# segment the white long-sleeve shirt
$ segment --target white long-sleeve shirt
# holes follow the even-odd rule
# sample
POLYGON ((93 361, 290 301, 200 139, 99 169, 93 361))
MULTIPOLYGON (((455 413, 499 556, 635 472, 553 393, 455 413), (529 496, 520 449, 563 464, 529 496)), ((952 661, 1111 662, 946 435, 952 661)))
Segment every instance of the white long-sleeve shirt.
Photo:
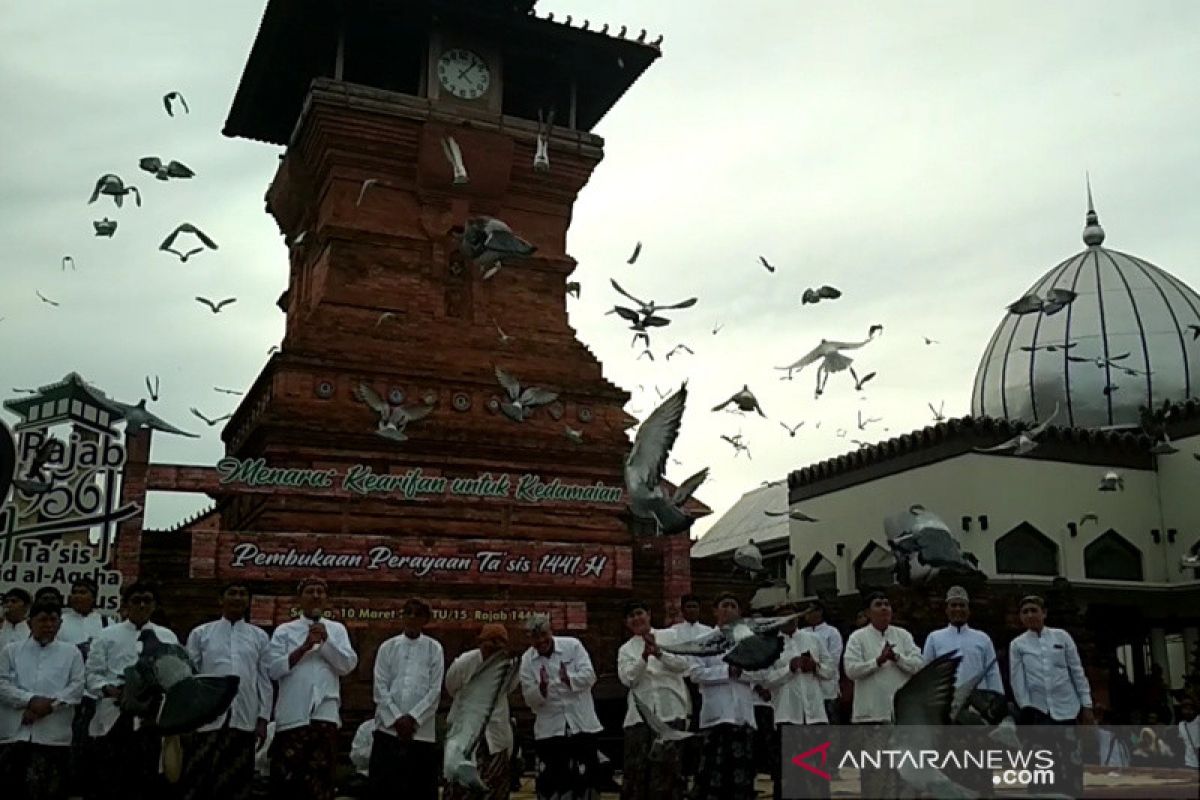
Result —
POLYGON ((31 637, 5 647, 0 653, 0 743, 25 742, 41 745, 70 746, 72 739, 72 723, 76 707, 83 697, 85 676, 82 655, 74 645, 53 640, 44 646, 31 637), (23 711, 34 696, 49 698, 54 702, 51 713, 30 724, 22 724, 23 711))
MULTIPOLYGON (((634 701, 634 693, 664 722, 689 719, 690 713, 690 697, 683 679, 692 665, 686 657, 664 652, 659 656, 644 658, 645 640, 640 636, 633 636, 619 648, 617 662, 619 680, 630 690, 627 699, 627 711, 622 727, 630 727, 644 723, 634 701)), ((674 632, 670 630, 652 630, 657 645, 673 644, 676 640, 674 632)))
POLYGON ((93 639, 85 667, 86 689, 89 696, 97 698, 96 712, 89 726, 89 736, 101 737, 109 732, 120 716, 118 700, 103 696, 104 686, 124 686, 124 671, 137 662, 142 646, 138 638, 142 630, 152 630, 161 643, 178 644, 178 639, 170 629, 149 622, 142 628, 138 628, 131 622, 127 620, 107 627, 93 639))
POLYGON ((313 721, 325 721, 340 726, 340 678, 353 671, 359 662, 345 627, 335 620, 321 619, 327 634, 327 640, 303 655, 294 667, 289 666, 289 657, 307 638, 309 629, 316 622, 303 616, 277 627, 271 638, 267 658, 267 675, 278 682, 278 695, 275 711, 276 730, 284 731, 309 725, 313 721))
POLYGON ((1012 640, 1009 647, 1009 670, 1014 698, 1018 706, 1037 708, 1058 722, 1077 718, 1081 707, 1091 708, 1092 704, 1089 684, 1083 669, 1077 648, 1071 636, 1062 629, 1044 627, 1040 635, 1029 630, 1012 640))
POLYGON ((117 624, 118 620, 107 616, 95 609, 86 616, 80 614, 72 608, 65 608, 62 613, 60 630, 55 638, 59 641, 77 645, 90 643, 92 639, 107 627, 117 624))
POLYGON ((831 676, 820 680, 824 699, 837 699, 840 695, 839 665, 841 664, 844 647, 842 635, 838 629, 823 620, 820 624, 803 628, 804 631, 817 635, 821 640, 832 661, 834 668, 831 676))
POLYGON ((27 620, 22 620, 14 625, 6 619, 0 617, 0 652, 9 644, 19 642, 29 637, 30 633, 30 629, 27 620))
POLYGON ((756 729, 754 706, 756 697, 753 691, 753 685, 761 682, 765 675, 765 671, 743 672, 736 678, 729 678, 729 664, 725 663, 720 655, 706 657, 696 657, 689 677, 699 686, 702 700, 699 721, 700 728, 705 729, 721 724, 747 725, 756 729))
POLYGON ((768 672, 763 684, 771 691, 775 724, 815 724, 828 722, 824 704, 824 683, 837 673, 837 667, 820 636, 815 634, 809 628, 797 630, 791 635, 783 634, 784 648, 779 659, 768 672), (816 673, 791 672, 790 663, 792 659, 807 652, 816 662, 816 673))
POLYGON ((1200 768, 1200 716, 1189 722, 1181 720, 1177 724, 1179 736, 1184 748, 1184 767, 1195 769, 1200 768))
MULTIPOLYGON (((517 687, 518 675, 514 671, 510 684, 502 689, 485 729, 485 738, 489 752, 494 755, 512 749, 514 741, 510 720, 510 709, 508 695, 517 687)), ((446 671, 445 678, 445 689, 452 698, 457 697, 459 691, 475 674, 484 662, 481 651, 476 649, 465 652, 457 657, 446 671)), ((458 702, 453 702, 446 721, 451 724, 456 721, 459 711, 458 702)))
POLYGON ((846 674, 855 684, 851 722, 892 722, 894 713, 893 702, 895 692, 909 680, 924 664, 924 660, 911 635, 907 630, 893 625, 882 631, 869 624, 854 631, 847 640, 843 660, 846 674), (889 641, 896 655, 896 660, 879 665, 876 660, 889 641))
POLYGON ((535 739, 540 740, 559 736, 600 732, 603 728, 596 715, 591 691, 596 677, 590 657, 583 645, 578 639, 564 636, 553 636, 553 649, 549 657, 543 656, 531 646, 522 656, 519 673, 523 697, 536 716, 534 727, 535 739), (543 669, 548 678, 547 696, 543 697, 539 688, 543 669), (560 666, 566 665, 569 686, 561 680, 560 666))
POLYGON ((965 624, 959 627, 949 623, 945 628, 931 632, 925 642, 922 653, 926 664, 937 657, 956 651, 962 658, 957 670, 955 684, 956 688, 976 678, 987 668, 987 674, 977 687, 1003 694, 1004 689, 993 643, 988 635, 965 624))
POLYGON ((414 741, 435 742, 435 720, 440 698, 445 666, 443 648, 437 640, 422 634, 413 640, 403 633, 385 641, 378 649, 374 666, 374 699, 376 706, 376 730, 385 735, 398 736, 393 726, 398 719, 406 715, 410 716, 418 723, 413 736, 414 741))
POLYGON ((675 636, 675 643, 682 644, 697 639, 710 633, 715 629, 698 621, 694 623, 683 621, 671 626, 669 630, 673 632, 675 636))
POLYGON ((239 677, 238 692, 228 711, 215 720, 199 728, 201 732, 220 730, 227 720, 231 728, 243 731, 255 731, 258 720, 268 721, 271 716, 273 690, 266 669, 269 636, 260 628, 239 619, 234 622, 222 618, 201 625, 192 630, 187 640, 186 649, 199 675, 235 675, 239 677))

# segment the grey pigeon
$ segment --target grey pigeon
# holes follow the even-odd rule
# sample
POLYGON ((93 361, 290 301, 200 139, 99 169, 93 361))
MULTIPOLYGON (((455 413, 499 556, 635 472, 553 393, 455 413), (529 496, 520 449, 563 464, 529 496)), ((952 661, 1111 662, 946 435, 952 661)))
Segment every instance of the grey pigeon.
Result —
POLYGON ((1008 451, 1017 456, 1024 456, 1036 448, 1038 444, 1037 439, 1049 426, 1056 417, 1059 410, 1057 402, 1054 411, 1044 422, 1028 430, 1022 432, 1001 444, 987 448, 974 448, 977 453, 995 453, 1008 451))
POLYGON ((189 179, 195 176, 194 172, 188 167, 180 162, 172 160, 165 164, 158 156, 142 157, 139 161, 139 167, 143 170, 152 174, 159 180, 166 181, 171 178, 182 179, 189 179))
POLYGON ((694 306, 698 299, 694 297, 672 304, 658 304, 654 301, 642 301, 622 288, 615 280, 610 278, 610 283, 616 291, 638 305, 640 314, 645 317, 652 317, 657 311, 683 309, 694 306))
POLYGON ((855 383, 855 391, 863 391, 864 385, 875 377, 877 373, 875 371, 868 373, 861 378, 858 376, 853 367, 849 368, 851 376, 855 383))
POLYGON ((753 539, 749 539, 747 543, 735 549, 732 557, 735 567, 744 570, 753 577, 764 571, 763 556, 753 539))
POLYGON ((800 428, 804 426, 805 422, 803 421, 794 426, 789 426, 781 421, 780 420, 780 425, 788 432, 790 437, 794 438, 797 432, 800 428))
POLYGON ((505 390, 508 397, 500 402, 500 409, 505 416, 516 422, 522 422, 532 416, 535 408, 555 402, 559 393, 538 387, 522 387, 518 379, 496 365, 494 369, 497 380, 505 390))
POLYGON ((708 469, 704 468, 686 479, 669 495, 663 484, 666 462, 677 437, 687 398, 687 387, 686 383, 649 414, 638 430, 624 466, 624 475, 632 513, 639 518, 655 520, 657 532, 666 536, 689 530, 694 520, 684 512, 682 507, 708 476, 708 469))
POLYGON ((489 791, 479 773, 476 761, 476 752, 500 700, 515 688, 518 679, 519 659, 497 651, 485 661, 455 695, 447 720, 449 725, 444 743, 443 776, 447 782, 481 794, 489 791))
POLYGON ((667 353, 665 357, 668 361, 674 355, 679 352, 685 352, 694 356, 694 352, 686 345, 681 343, 682 344, 678 344, 669 351, 667 353))
POLYGON ((213 427, 222 422, 229 419, 233 416, 231 413, 211 419, 194 407, 189 409, 192 414, 206 423, 209 427, 213 427))
POLYGON ((93 192, 88 202, 90 204, 95 202, 101 194, 111 196, 118 208, 122 207, 125 195, 133 193, 137 206, 141 206, 140 194, 135 186, 126 186, 123 180, 115 174, 107 173, 97 179, 93 192))
POLYGON ((937 409, 933 408, 932 403, 926 403, 933 416, 935 424, 945 421, 944 412, 944 401, 942 401, 937 409))
POLYGON ((111 238, 115 233, 118 225, 117 221, 106 218, 93 222, 96 237, 104 237, 111 238))
POLYGON ((742 452, 746 452, 748 458, 752 458, 748 445, 742 439, 741 433, 734 436, 722 435, 719 437, 730 444, 734 449, 734 458, 742 452))
POLYGON ((162 100, 165 109, 169 116, 174 116, 174 110, 172 104, 173 101, 178 101, 182 106, 185 113, 190 114, 190 110, 184 96, 179 91, 171 91, 163 95, 162 100))
POLYGON ((77 271, 75 261, 71 255, 67 255, 62 258, 61 263, 62 267, 62 271, 65 271, 67 266, 69 265, 73 271, 77 271))
POLYGON ((199 436, 182 430, 171 425, 146 409, 146 400, 142 399, 135 405, 130 405, 111 399, 107 402, 118 411, 126 423, 126 434, 145 428, 190 438, 199 438, 199 436))
POLYGON ((1108 471, 1101 477, 1099 485, 1099 491, 1104 491, 1108 492, 1115 491, 1123 491, 1124 487, 1124 482, 1122 477, 1115 471, 1108 471))
POLYGON ((566 283, 566 287, 565 290, 567 295, 573 295, 576 299, 580 299, 581 293, 581 286, 579 282, 573 281, 566 283))
POLYGON ((535 246, 515 234, 509 226, 501 220, 487 216, 478 216, 468 220, 464 228, 460 245, 460 249, 464 257, 478 264, 483 272, 483 279, 487 280, 499 270, 504 260, 530 256, 537 250, 535 246))
POLYGON ((53 307, 57 307, 60 306, 60 303, 49 298, 43 295, 39 290, 35 290, 35 295, 44 303, 53 307))
POLYGON ((637 260, 639 256, 642 249, 642 242, 638 240, 630 257, 627 261, 628 265, 633 265, 637 260))
POLYGON ((970 562, 975 557, 963 553, 958 543, 953 537, 948 526, 936 515, 915 504, 905 511, 886 517, 883 523, 889 546, 895 559, 895 572, 898 583, 905 586, 920 585, 942 573, 979 574, 978 565, 970 562))
POLYGON ((218 244, 195 225, 186 222, 178 225, 163 241, 158 248, 162 251, 173 253, 180 258, 181 262, 186 262, 190 256, 203 251, 204 248, 196 248, 182 253, 172 248, 178 235, 189 233, 194 234, 207 249, 218 250, 218 244))
POLYGON ((802 613, 783 617, 738 619, 696 639, 684 642, 659 645, 663 651, 679 655, 703 657, 723 655, 723 661, 746 671, 765 669, 774 664, 783 650, 783 641, 779 634, 787 624, 803 617, 802 613))
POLYGON ((665 748, 675 743, 683 741, 693 737, 695 733, 676 729, 665 723, 642 699, 634 689, 630 690, 638 714, 649 729, 652 736, 651 748, 649 754, 649 760, 656 763, 662 760, 665 748))
POLYGON ((840 298, 842 294, 839 290, 832 286, 824 285, 818 288, 808 288, 803 292, 801 300, 802 305, 814 304, 818 303, 822 300, 831 300, 840 298))
POLYGON ((765 257, 760 255, 759 258, 760 263, 768 272, 773 273, 776 271, 776 267, 768 262, 768 261, 765 257))
POLYGON ((195 300, 208 307, 214 314, 218 313, 225 307, 236 302, 236 298, 230 297, 217 302, 201 296, 196 296, 195 300))
POLYGON ((748 385, 744 385, 742 390, 737 392, 725 401, 713 407, 712 411, 719 411, 731 404, 736 405, 738 409, 745 412, 754 411, 764 418, 767 416, 763 412, 755 395, 749 390, 748 385))
POLYGON ((799 510, 775 511, 764 508, 764 515, 771 517, 787 516, 789 519, 804 522, 818 522, 819 520, 810 516, 799 510))
MULTIPOLYGON (((902 752, 914 753, 935 750, 940 744, 932 733, 951 721, 951 709, 955 694, 954 690, 957 668, 963 658, 955 651, 935 658, 923 667, 902 687, 897 691, 893 699, 893 711, 897 727, 891 738, 890 747, 902 752)), ((921 796, 968 800, 978 797, 978 793, 957 784, 936 767, 927 765, 920 769, 909 766, 910 759, 900 759, 899 777, 921 796)))
POLYGON ((406 406, 388 403, 378 393, 365 383, 359 383, 354 392, 354 396, 378 414, 376 434, 394 441, 407 441, 405 431, 408 424, 425 418, 436 408, 432 403, 406 406))

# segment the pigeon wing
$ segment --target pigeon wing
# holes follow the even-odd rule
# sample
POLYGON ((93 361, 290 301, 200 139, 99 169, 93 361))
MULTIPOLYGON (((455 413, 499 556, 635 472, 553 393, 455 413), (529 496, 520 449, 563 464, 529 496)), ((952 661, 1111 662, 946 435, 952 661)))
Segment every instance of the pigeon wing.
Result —
POLYGON ((1034 439, 1042 434, 1050 425, 1057 416, 1060 409, 1059 405, 1056 403, 1054 410, 1050 416, 1045 421, 1031 429, 1026 434, 1029 438, 1034 439))
POLYGON ((520 397, 521 393, 520 385, 516 378, 498 366, 493 369, 497 379, 500 384, 505 390, 511 400, 516 400, 520 397))
POLYGON ((626 320, 633 323, 638 323, 642 316, 635 310, 620 306, 614 306, 613 311, 626 320))
POLYGON ((192 178, 196 174, 189 168, 180 162, 172 160, 167 164, 166 169, 168 176, 176 178, 192 178))
POLYGON ((663 310, 680 309, 690 308, 696 304, 699 299, 694 297, 674 304, 659 306, 658 308, 663 310))
POLYGON ((616 291, 641 307, 645 307, 647 304, 637 298, 626 291, 619 285, 615 279, 610 278, 610 283, 616 291))
POLYGON ((204 245, 209 248, 215 250, 219 249, 217 244, 207 235, 200 229, 193 226, 189 226, 191 230, 204 245))
POLYGON ((192 414, 200 419, 210 426, 215 425, 216 421, 211 419, 210 419, 196 408, 192 407, 188 409, 192 414))
POLYGON ((558 393, 538 387, 530 387, 523 390, 519 397, 519 402, 524 405, 529 407, 546 405, 555 401, 558 397, 558 393))
POLYGON ((706 467, 684 480, 677 488, 672 497, 672 503, 678 507, 683 505, 695 492, 699 487, 707 478, 710 470, 706 467))
POLYGON ((629 490, 652 490, 661 483, 668 457, 678 435, 682 415, 686 404, 687 391, 686 383, 654 410, 639 427, 625 465, 625 476, 629 490))
POLYGON ((823 343, 790 365, 774 368, 780 370, 799 370, 823 358, 827 354, 823 343))
POLYGON ((659 644, 660 648, 665 652, 681 655, 698 656, 709 656, 720 655, 732 647, 733 642, 722 629, 718 629, 695 639, 671 644, 659 644))
POLYGON ((199 296, 195 296, 195 300, 205 305, 211 309, 215 314, 218 310, 217 305, 207 298, 199 296))
POLYGON ((491 655, 459 691, 454 697, 455 720, 446 738, 455 737, 464 743, 462 754, 471 759, 484 734, 489 720, 500 698, 513 688, 513 679, 517 672, 518 660, 502 652, 491 655))
POLYGON ((172 231, 162 242, 159 247, 160 250, 170 250, 172 247, 176 238, 183 230, 182 224, 172 231))
POLYGON ((536 247, 514 233, 505 226, 504 228, 491 228, 486 243, 486 248, 492 252, 511 255, 526 256, 536 251, 536 247))
POLYGON ((992 667, 997 662, 997 658, 994 654, 990 661, 979 673, 968 680, 961 686, 954 690, 953 697, 949 713, 952 720, 956 720, 962 710, 970 700, 971 696, 983 681, 992 667))
POLYGON ((726 653, 723 660, 727 663, 747 671, 752 671, 766 669, 776 662, 782 653, 784 644, 783 639, 777 634, 757 634, 738 641, 736 646, 726 653))
POLYGON ((435 405, 421 405, 419 406, 408 406, 403 408, 403 414, 409 423, 427 417, 434 409, 435 405))
POLYGON ((200 438, 198 434, 189 433, 172 425, 161 418, 149 412, 144 412, 147 416, 147 426, 156 430, 166 433, 192 438, 200 438))
POLYGON ((631 693, 636 708, 643 721, 649 727, 655 738, 667 741, 678 741, 693 737, 693 733, 674 729, 661 720, 645 702, 631 689, 631 693))
POLYGON ((228 298, 221 301, 217 304, 216 309, 218 311, 226 306, 237 302, 236 298, 228 298))
POLYGON ((148 173, 155 174, 163 167, 160 157, 144 157, 139 160, 139 167, 148 173))
POLYGON ((932 660, 919 670, 894 696, 894 716, 896 725, 943 725, 949 723, 951 706, 954 696, 954 686, 957 669, 962 657, 953 651, 932 660))
POLYGON ((387 416, 390 412, 390 407, 377 392, 364 383, 359 383, 354 390, 354 396, 382 417, 387 416))

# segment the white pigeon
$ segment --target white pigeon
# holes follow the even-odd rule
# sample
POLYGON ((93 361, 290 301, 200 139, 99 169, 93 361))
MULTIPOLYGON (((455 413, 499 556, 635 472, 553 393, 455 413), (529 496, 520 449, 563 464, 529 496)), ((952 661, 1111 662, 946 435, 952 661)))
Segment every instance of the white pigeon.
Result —
POLYGON ((631 689, 630 693, 633 698, 636 710, 652 734, 652 741, 650 753, 650 761, 657 763, 661 760, 663 750, 674 743, 684 741, 693 737, 695 733, 673 728, 658 717, 650 706, 646 704, 636 692, 631 689))
POLYGON ((755 543, 753 539, 749 539, 747 543, 739 547, 734 551, 733 560, 735 567, 744 570, 752 576, 756 575, 764 571, 762 553, 755 543))
POLYGON ((805 367, 816 362, 820 362, 817 375, 817 394, 821 393, 828 378, 828 374, 840 372, 849 368, 853 359, 842 354, 841 351, 861 348, 874 340, 869 338, 858 342, 847 342, 822 339, 816 347, 798 360, 789 365, 774 369, 787 371, 788 375, 801 370, 805 367))
POLYGON ((1195 569, 1200 569, 1200 553, 1196 554, 1189 554, 1181 556, 1180 565, 1181 571, 1188 568, 1195 569))
POLYGON ((1013 455, 1020 456, 1026 455, 1038 446, 1037 438, 1045 431, 1056 417, 1060 409, 1056 402, 1054 411, 1044 422, 1026 431, 1023 431, 1016 436, 998 445, 987 448, 974 448, 977 453, 996 453, 1010 451, 1013 455))
POLYGON ((382 437, 397 441, 407 441, 405 431, 408 424, 424 418, 434 410, 434 404, 406 406, 389 404, 369 386, 360 382, 354 391, 354 396, 379 415, 376 433, 382 437))
POLYGON ((444 136, 441 141, 443 152, 452 169, 454 185, 464 185, 469 183, 469 177, 464 164, 461 148, 453 136, 444 136))
POLYGON ((1123 491, 1124 487, 1124 482, 1122 477, 1115 471, 1108 471, 1101 477, 1099 485, 1099 491, 1104 491, 1108 492, 1115 491, 1123 491))
POLYGON ((522 422, 532 416, 534 409, 554 402, 558 397, 558 393, 538 387, 522 387, 519 381, 509 373, 497 366, 494 370, 497 380, 509 396, 500 402, 500 409, 505 416, 516 422, 522 422))
POLYGON ((443 775, 447 782, 477 792, 487 792, 488 788, 480 776, 476 762, 476 752, 499 700, 515 688, 518 676, 519 659, 498 651, 484 662, 456 694, 447 720, 449 724, 444 743, 443 775))

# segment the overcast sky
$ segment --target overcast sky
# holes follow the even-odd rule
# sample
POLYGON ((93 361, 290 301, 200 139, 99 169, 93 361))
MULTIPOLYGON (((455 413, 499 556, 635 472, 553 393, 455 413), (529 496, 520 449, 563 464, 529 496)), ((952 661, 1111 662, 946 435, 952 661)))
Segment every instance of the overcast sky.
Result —
MULTIPOLYGON (((1055 263, 1082 248, 1085 169, 1090 171, 1108 246, 1142 256, 1196 287, 1200 105, 1193 77, 1200 71, 1200 4, 1193 2, 837 2, 688 0, 541 0, 538 10, 664 35, 663 55, 600 124, 607 154, 578 202, 568 242, 584 297, 570 301, 572 326, 605 364, 606 376, 636 394, 627 409, 647 413, 657 401, 653 391, 690 379, 691 396, 672 478, 709 464, 714 472, 700 494, 718 513, 760 482, 850 449, 853 436, 873 441, 927 425, 930 401, 952 415, 967 414, 974 368, 1005 307, 1055 263), (856 354, 856 367, 879 373, 861 401, 847 375, 833 377, 823 398, 813 399, 813 372, 783 383, 769 367, 794 361, 821 340, 861 338, 872 322, 885 325, 884 336, 856 354), (669 302, 695 294, 701 300, 654 340, 658 361, 637 361, 624 328, 604 312, 614 301, 609 275, 637 294, 669 302), (771 419, 708 411, 748 382, 771 419), (828 283, 845 292, 840 300, 800 309, 802 289, 828 283), (738 457, 717 437, 742 432, 754 458, 738 457), (663 362, 661 353, 680 341, 697 353, 663 362), (884 420, 859 433, 854 422, 858 410, 884 420), (635 266, 624 264, 639 238, 645 247, 635 266), (778 422, 808 424, 790 439, 778 422), (756 263, 760 253, 779 268, 772 276, 756 263)), ((203 10, 176 0, 123 0, 117 6, 66 0, 8 4, 0 31, 0 150, 3 154, 0 390, 50 383, 73 369, 119 399, 136 402, 146 373, 161 375, 163 395, 155 410, 177 425, 201 432, 189 405, 218 416, 236 404, 210 387, 248 388, 282 335, 284 318, 273 302, 286 285, 287 254, 261 199, 277 165, 277 147, 221 137, 221 129, 264 6, 263 0, 206 0, 203 10), (221 246, 183 265, 155 246, 185 219, 211 233, 221 246), (115 171, 143 190, 144 207, 117 210, 109 200, 85 204, 97 176, 115 171), (197 179, 163 184, 136 169, 145 154, 181 160, 197 171, 197 179), (166 117, 159 97, 173 88, 186 94, 191 116, 166 117), (239 300, 216 318, 191 298, 198 294, 239 300), (115 239, 93 238, 91 221, 106 216, 120 221, 115 239), (69 253, 79 271, 59 269, 69 253), (35 290, 62 305, 41 304, 35 290)), ((212 465, 224 452, 215 427, 200 440, 155 436, 154 460, 212 465)), ((165 496, 151 500, 147 522, 163 527, 206 501, 165 496)))

